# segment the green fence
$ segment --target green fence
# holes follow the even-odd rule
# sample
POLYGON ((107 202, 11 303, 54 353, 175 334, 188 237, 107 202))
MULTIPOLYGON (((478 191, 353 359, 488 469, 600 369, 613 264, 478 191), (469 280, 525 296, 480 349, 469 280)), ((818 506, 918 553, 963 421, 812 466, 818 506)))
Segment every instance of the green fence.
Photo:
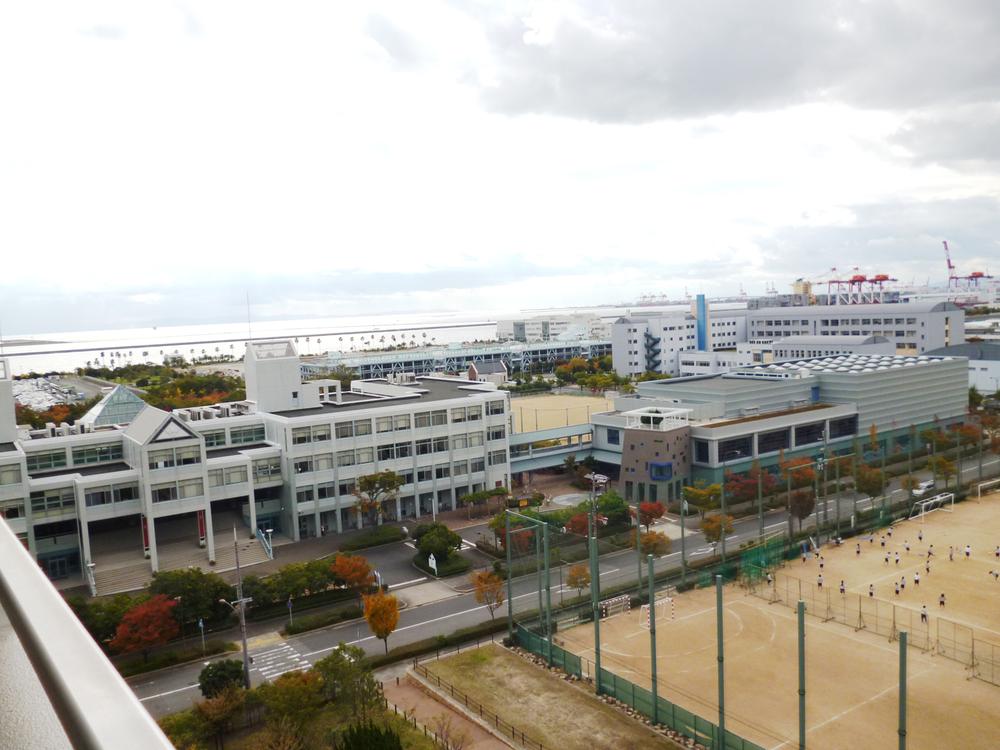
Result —
MULTIPOLYGON (((723 749, 718 741, 718 729, 717 725, 659 696, 654 720, 707 747, 723 749)), ((602 668, 600 682, 603 693, 615 698, 650 719, 654 719, 652 692, 602 668)), ((548 641, 518 624, 516 631, 516 640, 521 647, 543 658, 548 658, 548 641)), ((582 666, 580 657, 552 644, 552 663, 563 668, 567 673, 582 677, 582 666)), ((752 743, 726 730, 725 750, 764 750, 761 746, 752 743)))

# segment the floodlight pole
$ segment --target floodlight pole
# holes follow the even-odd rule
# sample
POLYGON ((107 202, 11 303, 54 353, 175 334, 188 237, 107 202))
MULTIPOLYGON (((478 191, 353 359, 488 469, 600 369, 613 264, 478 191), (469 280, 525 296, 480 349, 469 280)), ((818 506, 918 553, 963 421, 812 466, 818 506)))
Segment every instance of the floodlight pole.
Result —
POLYGON ((806 693, 805 670, 805 603, 800 599, 797 604, 798 628, 798 684, 799 706, 799 750, 805 750, 806 746, 806 693))
POLYGON ((898 746, 899 750, 905 750, 906 746, 907 722, 907 712, 906 708, 907 696, 907 690, 906 686, 907 676, 907 640, 908 636, 907 631, 900 631, 899 636, 900 651, 899 656, 899 722, 898 733, 899 737, 898 746))
POLYGON ((720 483, 720 511, 721 515, 720 522, 721 559, 722 563, 726 563, 726 531, 725 527, 726 521, 726 504, 725 481, 725 474, 720 483))
POLYGON ((716 589, 717 648, 718 676, 718 718, 719 740, 716 746, 719 750, 725 750, 725 699, 724 676, 723 600, 723 580, 721 575, 715 575, 716 589))
POLYGON ((551 618, 551 596, 550 581, 549 558, 549 527, 548 523, 543 523, 542 528, 543 550, 544 562, 543 560, 545 581, 544 583, 545 595, 545 629, 548 648, 547 659, 550 668, 552 664, 553 638, 551 618))
POLYGON ((654 559, 652 553, 647 556, 648 574, 648 605, 650 632, 651 674, 652 720, 654 724, 658 724, 658 698, 657 675, 656 628, 656 616, 654 604, 655 599, 654 580, 654 559))
POLYGON ((506 570, 507 604, 508 636, 509 641, 513 639, 513 625, 512 566, 511 538, 510 533, 511 528, 509 510, 505 510, 505 536, 506 558, 507 566, 506 570))
POLYGON ((597 553, 596 520, 594 516, 593 503, 588 514, 588 550, 590 559, 592 612, 593 613, 594 631, 595 669, 594 681, 596 694, 601 695, 601 653, 600 630, 600 618, 599 567, 597 553))
POLYGON ((757 493, 758 518, 759 524, 759 538, 763 541, 764 533, 764 520, 762 500, 762 473, 764 471, 758 460, 757 493))

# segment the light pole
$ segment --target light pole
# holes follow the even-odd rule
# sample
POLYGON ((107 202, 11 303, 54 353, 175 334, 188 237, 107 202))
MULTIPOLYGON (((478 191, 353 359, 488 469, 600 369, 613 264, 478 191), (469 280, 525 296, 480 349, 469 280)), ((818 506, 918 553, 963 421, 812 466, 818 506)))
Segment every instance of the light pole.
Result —
POLYGON ((253 600, 243 596, 242 578, 239 560, 237 535, 235 525, 233 529, 235 558, 237 575, 237 598, 234 602, 230 602, 225 599, 219 599, 219 602, 225 604, 238 614, 241 634, 243 657, 243 667, 244 685, 246 689, 250 690, 250 662, 247 641, 245 615, 245 605, 253 600))

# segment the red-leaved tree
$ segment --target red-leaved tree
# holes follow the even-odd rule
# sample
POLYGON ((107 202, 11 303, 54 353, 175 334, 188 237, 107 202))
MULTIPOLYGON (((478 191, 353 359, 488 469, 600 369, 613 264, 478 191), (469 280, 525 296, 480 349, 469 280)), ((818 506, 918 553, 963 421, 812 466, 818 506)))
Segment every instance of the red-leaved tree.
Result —
POLYGON ((666 511, 665 507, 662 503, 658 502, 644 502, 639 504, 639 523, 646 527, 647 533, 651 525, 655 520, 662 517, 666 511))
POLYGON ((172 610, 178 605, 176 601, 161 594, 152 597, 127 611, 118 626, 114 637, 109 643, 111 650, 122 653, 142 652, 144 661, 148 659, 149 650, 155 646, 163 644, 176 637, 179 632, 179 625, 172 610))
POLYGON ((588 517, 586 513, 579 513, 572 516, 566 523, 566 532, 581 536, 586 536, 588 529, 588 517))

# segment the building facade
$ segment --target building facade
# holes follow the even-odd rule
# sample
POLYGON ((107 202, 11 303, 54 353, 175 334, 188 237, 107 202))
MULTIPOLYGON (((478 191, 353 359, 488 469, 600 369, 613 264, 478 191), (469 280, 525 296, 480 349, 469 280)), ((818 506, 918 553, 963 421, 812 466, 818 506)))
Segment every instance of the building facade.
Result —
POLYGON ((358 480, 363 476, 390 469, 403 476, 404 484, 385 510, 386 518, 434 518, 440 510, 456 508, 462 494, 510 484, 508 395, 491 384, 446 377, 417 377, 404 382, 355 381, 350 391, 341 393, 339 381, 302 381, 296 349, 286 342, 251 342, 246 356, 247 400, 166 412, 147 405, 127 423, 94 425, 101 419, 31 431, 15 425, 7 362, 0 359, 0 512, 50 576, 57 579, 78 572, 99 580, 103 567, 131 555, 153 573, 182 558, 214 564, 220 557, 215 538, 233 526, 267 552, 274 537, 292 541, 364 526, 372 521, 359 509, 358 480))

